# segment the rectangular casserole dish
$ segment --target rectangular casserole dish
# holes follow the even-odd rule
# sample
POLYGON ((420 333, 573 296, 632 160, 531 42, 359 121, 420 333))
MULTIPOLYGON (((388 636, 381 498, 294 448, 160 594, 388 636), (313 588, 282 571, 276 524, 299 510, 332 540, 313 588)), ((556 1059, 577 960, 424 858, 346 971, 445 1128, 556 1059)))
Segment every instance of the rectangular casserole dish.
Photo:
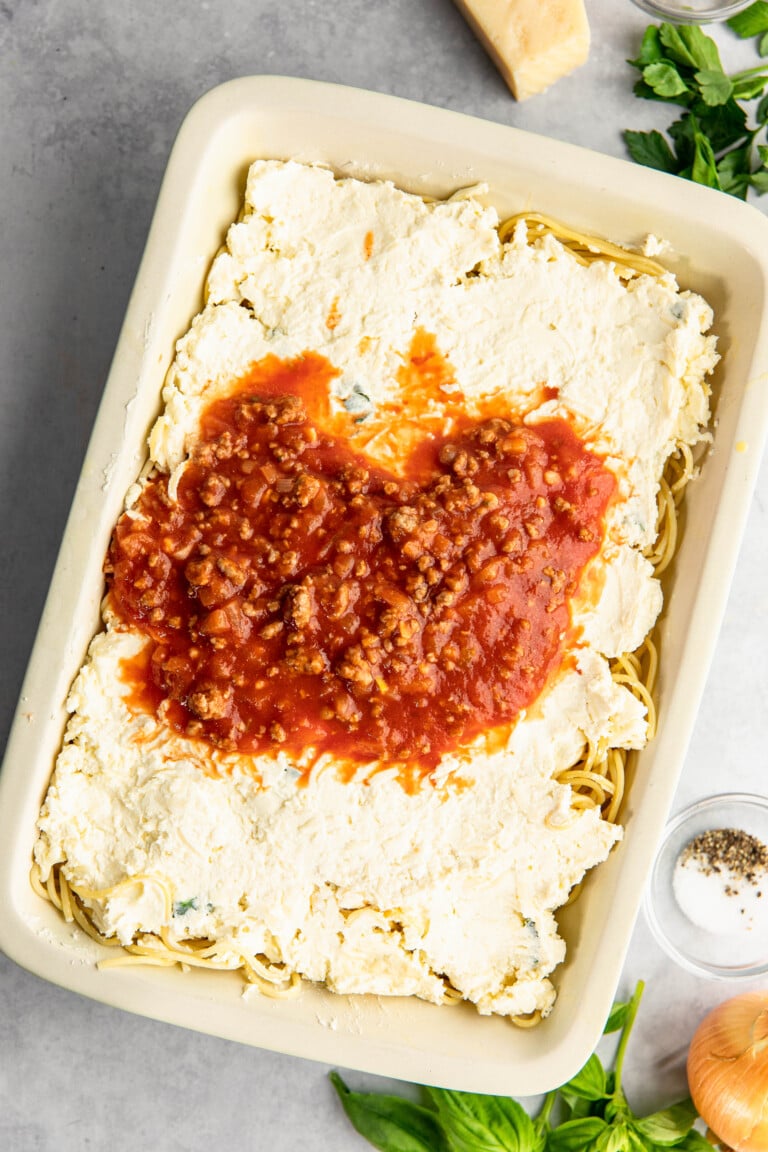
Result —
POLYGON ((647 873, 672 800, 722 616, 759 461, 768 413, 763 383, 768 365, 768 340, 764 318, 768 270, 768 223, 758 212, 721 194, 562 143, 399 99, 301 80, 259 77, 233 81, 207 94, 188 115, 172 153, 144 255, 81 476, 0 777, 0 944, 11 958, 43 977, 117 1007, 257 1046, 428 1084, 505 1094, 535 1094, 556 1086, 576 1072, 597 1042, 617 985, 647 873), (667 239, 674 251, 666 261, 684 287, 700 292, 714 308, 722 362, 716 374, 714 446, 700 480, 688 488, 683 539, 665 584, 658 736, 635 760, 622 815, 626 839, 588 881, 578 901, 559 916, 569 955, 557 973, 558 1001, 551 1016, 538 1028, 519 1032, 503 1019, 479 1017, 468 1005, 449 1011, 416 1000, 337 996, 308 985, 297 1000, 273 1001, 243 993, 238 975, 154 969, 96 970, 101 948, 65 922, 33 893, 28 878, 37 815, 66 724, 65 697, 99 623, 103 557, 124 497, 146 458, 146 435, 160 408, 160 389, 177 340, 202 305, 202 286, 212 258, 240 207, 246 169, 258 157, 325 162, 338 173, 365 179, 387 178, 409 191, 440 196, 481 180, 501 217, 530 208, 621 243, 636 244, 649 232, 667 239))

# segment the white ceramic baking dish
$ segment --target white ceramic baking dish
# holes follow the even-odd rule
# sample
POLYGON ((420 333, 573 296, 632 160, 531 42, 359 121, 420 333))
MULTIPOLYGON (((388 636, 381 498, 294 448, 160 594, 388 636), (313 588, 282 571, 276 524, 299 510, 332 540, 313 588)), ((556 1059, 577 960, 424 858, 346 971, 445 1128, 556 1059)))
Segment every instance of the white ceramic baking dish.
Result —
POLYGON ((78 488, 0 777, 0 944, 11 958, 51 981, 121 1008, 250 1044, 428 1084, 506 1094, 537 1094, 567 1080, 587 1058, 600 1033, 614 994, 647 874, 673 797, 718 630, 754 483, 768 414, 768 333, 764 319, 768 273, 768 222, 758 212, 724 195, 576 147, 396 98, 301 80, 265 77, 235 80, 207 94, 191 111, 175 144, 78 488), (553 1014, 538 1028, 521 1032, 500 1018, 481 1018, 469 1006, 448 1010, 414 1000, 337 996, 309 986, 298 999, 276 1002, 248 994, 235 974, 149 969, 96 970, 100 947, 63 921, 28 885, 35 822, 65 725, 64 699, 99 622, 102 559, 125 493, 142 466, 148 429, 159 411, 160 390, 175 344, 201 306, 205 272, 241 202, 247 165, 257 157, 329 162, 339 173, 370 179, 389 177, 408 190, 442 196, 478 180, 489 184, 489 198, 503 215, 532 207, 617 241, 633 244, 650 232, 668 239, 676 253, 668 261, 683 285, 701 292, 715 307, 723 362, 718 372, 714 447, 700 481, 690 486, 682 545, 667 586, 659 696, 660 734, 637 759, 624 811, 626 838, 607 863, 590 876, 580 899, 560 917, 569 957, 555 977, 560 994, 553 1014))

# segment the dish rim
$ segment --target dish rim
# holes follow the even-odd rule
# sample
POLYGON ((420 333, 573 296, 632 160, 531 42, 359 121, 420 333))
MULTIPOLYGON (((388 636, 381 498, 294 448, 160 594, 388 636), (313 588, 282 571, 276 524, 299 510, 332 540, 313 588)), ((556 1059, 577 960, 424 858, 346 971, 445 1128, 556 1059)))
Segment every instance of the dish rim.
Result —
MULTIPOLYGON (((550 180, 565 167, 579 167, 579 188, 624 208, 661 207, 674 191, 679 219, 717 219, 717 235, 741 246, 759 278, 763 300, 768 290, 768 222, 756 209, 704 188, 573 145, 466 115, 382 94, 320 82, 268 76, 239 78, 216 87, 199 100, 185 118, 169 159, 147 242, 88 449, 13 724, 0 781, 0 944, 10 957, 45 978, 109 1004, 163 1020, 294 1055, 330 1060, 371 1072, 459 1088, 526 1095, 548 1090, 575 1073, 596 1045, 617 984, 656 843, 664 827, 714 647, 756 476, 768 418, 768 406, 749 385, 768 373, 768 332, 764 321, 758 320, 741 404, 734 419, 756 449, 730 460, 720 501, 710 523, 710 540, 691 615, 698 644, 684 646, 680 660, 686 692, 670 689, 670 711, 680 722, 656 737, 675 767, 657 782, 655 807, 627 813, 635 828, 632 841, 601 866, 601 892, 610 898, 619 875, 632 881, 616 913, 617 935, 597 958, 607 975, 593 982, 586 1002, 561 986, 561 1009, 531 1033, 511 1033, 503 1065, 463 1060, 437 1046, 426 1055, 414 1041, 427 1016, 410 1002, 402 1011, 407 1020, 396 1040, 348 1027, 342 1036, 321 1027, 314 1007, 296 1017, 261 1002, 254 1013, 258 1027, 247 1029, 232 1016, 230 995, 203 990, 193 973, 183 975, 184 992, 168 984, 167 973, 125 975, 73 967, 60 938, 52 944, 31 921, 44 918, 22 913, 21 854, 34 829, 22 823, 34 799, 23 771, 29 755, 34 758, 39 725, 52 722, 33 713, 41 681, 50 685, 45 710, 61 709, 61 676, 50 670, 44 645, 62 601, 82 610, 83 596, 71 587, 77 568, 72 542, 83 529, 81 518, 90 501, 100 499, 101 519, 118 470, 140 465, 145 444, 126 443, 136 385, 125 386, 126 362, 143 371, 152 341, 152 307, 162 310, 184 225, 177 198, 182 187, 191 196, 203 178, 200 141, 206 141, 207 157, 216 132, 223 133, 240 116, 303 117, 328 131, 366 138, 374 134, 396 152, 416 143, 438 155, 462 135, 460 166, 484 159, 523 180, 550 180), (116 424, 124 430, 119 453, 107 451, 116 424), (528 168, 512 170, 522 154, 528 168), (631 172, 632 197, 623 189, 631 172), (754 243, 762 228, 766 244, 754 243), (714 545, 723 562, 713 563, 714 545), (563 1034, 566 1018, 574 1026, 563 1034)), ((401 185, 411 188, 422 179, 424 165, 413 162, 401 185)), ((452 171, 448 161, 433 179, 451 183, 452 171)), ((590 893, 579 901, 582 912, 599 898, 590 893)), ((387 159, 382 158, 375 179, 386 175, 387 159)), ((258 146, 248 150, 251 160, 265 154, 258 146)))

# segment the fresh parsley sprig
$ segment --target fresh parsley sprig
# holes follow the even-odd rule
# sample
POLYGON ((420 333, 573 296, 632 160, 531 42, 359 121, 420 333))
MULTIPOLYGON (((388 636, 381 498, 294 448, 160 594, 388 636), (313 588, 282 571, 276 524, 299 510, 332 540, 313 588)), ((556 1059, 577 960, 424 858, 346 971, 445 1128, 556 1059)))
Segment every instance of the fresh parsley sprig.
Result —
POLYGON ((622 1088, 623 1061, 644 988, 640 981, 630 1002, 615 1004, 604 1029, 606 1033, 621 1031, 613 1069, 609 1072, 595 1053, 572 1079, 546 1096, 539 1114, 534 1119, 512 1098, 424 1087, 421 1104, 395 1095, 352 1092, 337 1073, 330 1074, 344 1110, 356 1130, 381 1152, 661 1152, 671 1148, 683 1152, 712 1152, 710 1144, 692 1128, 697 1115, 689 1098, 645 1117, 634 1116, 622 1088))
MULTIPOLYGON (((716 43, 696 25, 680 26, 665 23, 647 27, 637 58, 628 62, 641 73, 633 91, 641 98, 665 102, 685 108, 683 115, 666 130, 672 143, 660 131, 624 131, 624 137, 630 156, 637 162, 746 199, 750 187, 760 194, 768 191, 768 146, 756 142, 768 122, 768 97, 763 95, 768 85, 768 63, 730 75, 724 72, 716 43), (754 126, 749 125, 747 112, 741 101, 751 101, 763 96, 756 108, 754 126)), ((741 27, 768 31, 768 4, 761 1, 740 15, 744 17, 761 8, 760 21, 753 15, 752 22, 741 27)))
POLYGON ((761 57, 768 57, 768 4, 762 0, 758 0, 748 8, 727 21, 732 30, 741 38, 748 38, 759 37, 758 52, 761 57))

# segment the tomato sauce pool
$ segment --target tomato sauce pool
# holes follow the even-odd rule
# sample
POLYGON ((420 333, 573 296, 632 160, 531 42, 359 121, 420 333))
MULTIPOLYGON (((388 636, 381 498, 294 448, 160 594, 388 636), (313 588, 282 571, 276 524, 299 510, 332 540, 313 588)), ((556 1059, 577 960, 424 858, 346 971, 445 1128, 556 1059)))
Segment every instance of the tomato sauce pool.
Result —
POLYGON ((599 550, 615 479, 561 419, 526 426, 511 419, 454 420, 452 435, 426 434, 398 476, 353 450, 346 435, 335 433, 324 398, 335 369, 321 357, 310 353, 289 362, 266 357, 232 396, 212 402, 201 420, 201 433, 172 500, 164 474, 148 481, 137 504, 116 525, 106 564, 111 606, 120 618, 146 633, 150 647, 127 668, 134 704, 156 713, 179 732, 228 750, 258 753, 281 748, 300 758, 310 748, 353 765, 371 762, 409 764, 424 776, 445 753, 465 745, 481 732, 512 722, 539 694, 562 658, 573 596, 585 565, 599 550))

